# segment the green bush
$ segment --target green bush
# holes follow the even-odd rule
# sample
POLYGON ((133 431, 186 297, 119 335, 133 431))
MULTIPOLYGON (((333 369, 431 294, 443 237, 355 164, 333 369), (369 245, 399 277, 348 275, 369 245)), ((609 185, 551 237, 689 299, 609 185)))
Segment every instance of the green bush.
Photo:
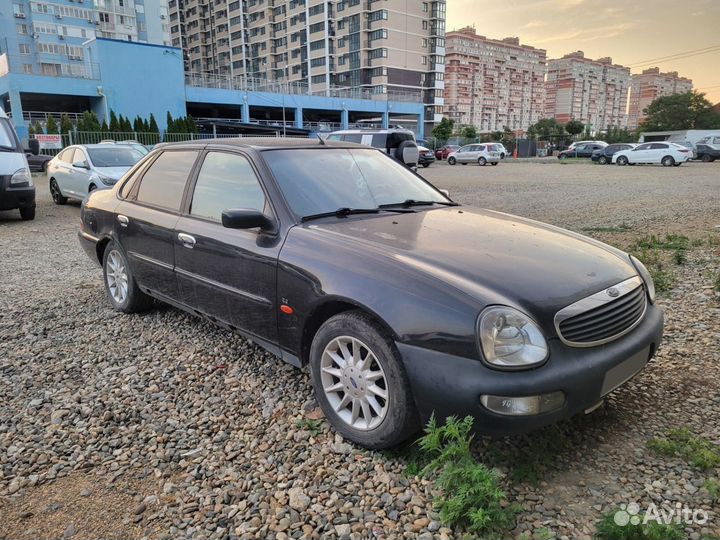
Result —
POLYGON ((683 540, 687 537, 681 525, 677 524, 664 525, 651 520, 646 524, 639 523, 637 524, 629 523, 625 525, 619 525, 615 522, 614 517, 617 511, 613 511, 604 515, 596 525, 596 533, 595 538, 598 540, 683 540))
POLYGON ((697 436, 689 428, 681 428, 668 431, 665 437, 655 438, 648 441, 647 447, 659 454, 669 456, 678 456, 683 458, 697 468, 704 470, 708 470, 720 465, 720 448, 707 439, 697 436))

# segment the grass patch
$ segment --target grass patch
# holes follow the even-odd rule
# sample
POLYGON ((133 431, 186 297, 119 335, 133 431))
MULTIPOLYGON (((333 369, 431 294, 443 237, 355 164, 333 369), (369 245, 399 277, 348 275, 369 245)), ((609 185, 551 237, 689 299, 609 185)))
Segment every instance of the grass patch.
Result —
POLYGON ((507 503, 505 494, 500 485, 500 478, 497 472, 476 461, 471 452, 473 418, 469 416, 462 420, 452 417, 448 418, 444 425, 438 425, 433 415, 425 428, 425 435, 416 442, 429 460, 420 473, 424 476, 434 478, 437 485, 444 494, 434 502, 444 523, 451 527, 460 527, 482 538, 504 537, 511 528, 515 526, 516 507, 507 503))
POLYGON ((635 246, 640 249, 682 250, 687 250, 691 242, 687 236, 676 234, 666 234, 664 239, 659 236, 652 235, 644 237, 636 242, 635 246))
POLYGON ((629 231, 633 228, 624 222, 619 225, 615 226, 607 226, 589 227, 585 227, 581 230, 585 232, 610 233, 621 233, 629 231))
POLYGON ((707 439, 697 436, 689 428, 681 428, 668 431, 665 437, 655 438, 648 441, 647 447, 659 454, 669 456, 677 456, 681 457, 698 469, 705 470, 720 466, 720 448, 707 439))
POLYGON ((641 248, 638 250, 631 250, 631 254, 638 258, 647 268, 654 282, 656 291, 661 293, 671 290, 675 282, 675 277, 673 272, 668 268, 661 255, 659 249, 641 248))
POLYGON ((314 420, 305 418, 301 418, 296 423, 296 427, 303 430, 309 431, 314 438, 322 432, 322 422, 319 420, 314 420))
POLYGON ((709 492, 710 497, 713 503, 717 503, 720 502, 720 482, 716 479, 708 479, 704 484, 705 489, 709 492))
POLYGON ((681 524, 661 524, 655 521, 649 521, 645 524, 642 524, 642 516, 637 516, 641 518, 641 522, 637 524, 630 523, 622 526, 617 524, 614 519, 617 510, 604 515, 596 525, 596 531, 595 538, 598 540, 685 540, 687 536, 681 524))

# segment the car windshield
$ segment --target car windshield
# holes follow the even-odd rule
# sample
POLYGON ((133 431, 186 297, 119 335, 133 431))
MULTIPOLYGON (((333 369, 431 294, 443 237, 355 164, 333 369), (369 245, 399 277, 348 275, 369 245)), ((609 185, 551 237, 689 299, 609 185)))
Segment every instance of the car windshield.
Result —
POLYGON ((105 148, 88 148, 90 158, 95 167, 131 167, 143 157, 137 150, 127 147, 112 146, 105 148))
POLYGON ((408 201, 424 201, 448 204, 448 199, 401 164, 378 150, 364 149, 322 148, 316 149, 290 149, 265 151, 264 156, 293 212, 300 217, 335 211, 342 208, 353 209, 378 209, 384 205, 401 204, 408 201))
POLYGON ((6 118, 0 118, 0 147, 4 150, 17 150, 17 145, 16 138, 12 127, 9 120, 6 118))

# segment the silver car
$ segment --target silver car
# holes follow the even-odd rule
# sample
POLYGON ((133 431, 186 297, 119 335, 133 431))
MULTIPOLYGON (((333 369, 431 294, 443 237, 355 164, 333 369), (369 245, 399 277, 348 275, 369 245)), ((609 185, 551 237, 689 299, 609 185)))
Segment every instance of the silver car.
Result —
POLYGON ((448 164, 453 165, 460 163, 464 165, 468 163, 477 163, 484 166, 488 163, 494 166, 498 164, 501 158, 500 153, 496 149, 494 143, 479 143, 466 145, 460 148, 448 156, 448 164))
POLYGON ((144 156, 140 152, 128 145, 92 144, 94 145, 76 145, 67 147, 50 161, 47 168, 50 190, 53 200, 57 204, 65 204, 68 198, 83 199, 91 192, 97 189, 109 189, 134 165, 144 156))

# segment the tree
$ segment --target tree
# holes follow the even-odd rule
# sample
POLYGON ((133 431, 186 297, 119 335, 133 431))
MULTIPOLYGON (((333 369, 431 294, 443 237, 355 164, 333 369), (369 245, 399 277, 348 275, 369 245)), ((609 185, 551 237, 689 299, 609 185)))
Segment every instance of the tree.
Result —
POLYGON ((452 135, 454 128, 454 121, 446 117, 443 117, 440 122, 432 130, 432 135, 442 144, 446 143, 447 141, 452 135))
POLYGON ((165 132, 168 133, 176 133, 176 125, 170 112, 168 111, 167 110, 166 119, 166 127, 165 132))
POLYGON ((565 124, 564 128, 566 132, 573 136, 575 136, 583 132, 585 128, 585 124, 578 120, 572 119, 565 124))
POLYGON ((636 133, 625 128, 620 128, 616 126, 610 126, 605 133, 602 134, 602 139, 609 144, 618 143, 624 143, 637 141, 638 137, 636 133))
POLYGON ((28 136, 31 138, 33 138, 35 134, 35 129, 31 122, 28 127, 28 136))
POLYGON ((128 133, 133 131, 132 126, 128 118, 123 116, 124 115, 120 115, 119 119, 120 131, 124 133, 128 133))
POLYGON ((477 129, 472 125, 467 125, 462 127, 460 132, 460 136, 467 140, 474 140, 478 138, 477 129))
POLYGON ((701 129, 720 129, 720 112, 713 109, 713 105, 706 99, 704 93, 691 91, 685 93, 659 97, 652 102, 644 111, 645 119, 640 127, 642 131, 655 131, 701 129))
POLYGON ((100 128, 100 131, 104 133, 108 133, 110 130, 108 125, 104 118, 100 128))
POLYGON ((35 134, 44 134, 45 132, 42 126, 39 121, 36 121, 34 126, 34 130, 35 134))
POLYGON ((198 133, 197 123, 196 122, 194 118, 190 115, 188 115, 185 120, 186 120, 186 126, 187 128, 189 133, 198 133))
POLYGON ((544 118, 529 127, 527 133, 530 138, 534 139, 539 138, 544 139, 564 137, 565 133, 564 127, 557 122, 554 118, 544 118))
POLYGON ((68 134, 73 128, 72 122, 67 114, 63 112, 60 119, 60 133, 64 134, 68 134))
POLYGON ((120 127, 118 119, 114 111, 111 110, 110 113, 109 127, 109 131, 113 133, 116 133, 120 131, 120 127))
POLYGON ((133 131, 136 132, 143 132, 143 122, 140 116, 136 116, 133 123, 133 131))
POLYGON ((147 119, 142 119, 142 131, 146 133, 152 132, 151 131, 151 129, 150 124, 147 119))
POLYGON ((58 126, 56 121, 53 116, 49 116, 46 125, 46 132, 49 134, 57 134, 58 132, 58 126))

